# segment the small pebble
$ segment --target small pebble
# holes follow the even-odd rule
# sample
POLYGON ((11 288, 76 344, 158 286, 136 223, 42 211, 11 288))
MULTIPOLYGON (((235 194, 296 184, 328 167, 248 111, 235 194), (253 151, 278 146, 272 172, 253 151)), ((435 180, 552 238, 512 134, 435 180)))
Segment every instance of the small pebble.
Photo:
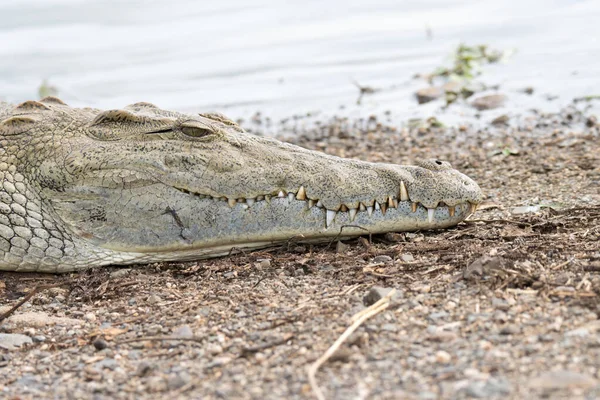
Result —
POLYGON ((88 313, 84 314, 84 319, 90 322, 95 322, 96 320, 97 319, 95 314, 90 312, 91 313, 88 313))
POLYGON ((155 294, 153 294, 149 296, 146 301, 147 301, 147 303, 152 305, 155 304, 159 303, 162 300, 161 297, 155 294))
POLYGON ((409 253, 405 253, 400 256, 402 261, 407 262, 413 262, 415 260, 413 255, 409 253))
POLYGON ((392 257, 391 257, 387 255, 379 255, 373 258, 373 263, 384 263, 389 262, 393 260, 392 257))
POLYGON ((450 362, 452 358, 450 354, 448 352, 441 350, 437 352, 436 351, 435 358, 437 363, 439 363, 446 364, 450 362))
POLYGON ((103 338, 99 337, 98 337, 92 343, 96 350, 102 350, 107 348, 108 347, 108 343, 103 338))
POLYGON ((140 377, 142 377, 148 375, 152 370, 152 366, 149 362, 145 361, 143 361, 138 364, 136 371, 136 375, 140 377))

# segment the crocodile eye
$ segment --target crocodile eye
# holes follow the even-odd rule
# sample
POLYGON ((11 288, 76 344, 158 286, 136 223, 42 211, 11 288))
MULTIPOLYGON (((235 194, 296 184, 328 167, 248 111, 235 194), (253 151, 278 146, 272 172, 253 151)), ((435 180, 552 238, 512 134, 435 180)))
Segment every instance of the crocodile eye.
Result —
POLYGON ((211 130, 204 128, 192 126, 183 126, 182 128, 181 126, 181 131, 186 135, 192 137, 196 137, 198 138, 206 136, 213 134, 211 130))

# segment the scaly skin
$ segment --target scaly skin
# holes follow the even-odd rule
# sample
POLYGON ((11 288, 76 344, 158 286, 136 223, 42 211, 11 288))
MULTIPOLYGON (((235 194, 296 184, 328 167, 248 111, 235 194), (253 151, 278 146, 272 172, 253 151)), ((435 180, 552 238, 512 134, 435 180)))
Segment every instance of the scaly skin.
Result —
POLYGON ((477 184, 445 163, 435 160, 422 161, 416 166, 371 163, 334 157, 270 139, 247 134, 235 123, 218 114, 189 115, 163 110, 147 103, 137 103, 120 110, 73 109, 54 97, 29 101, 16 106, 0 103, 0 172, 2 179, 0 190, 0 270, 51 272, 64 272, 104 265, 199 259, 227 254, 233 248, 259 248, 290 240, 311 241, 376 233, 450 227, 465 219, 483 197, 477 184))

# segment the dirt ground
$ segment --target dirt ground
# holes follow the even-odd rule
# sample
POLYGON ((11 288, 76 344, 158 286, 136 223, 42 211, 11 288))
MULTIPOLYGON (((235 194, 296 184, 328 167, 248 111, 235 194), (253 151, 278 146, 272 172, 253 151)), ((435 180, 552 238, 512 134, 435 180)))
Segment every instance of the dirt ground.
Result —
POLYGON ((472 126, 395 128, 376 118, 358 121, 331 119, 310 130, 285 122, 285 128, 296 133, 296 144, 346 157, 409 164, 417 158, 434 157, 447 160, 479 183, 488 198, 470 220, 448 230, 383 235, 320 245, 292 243, 279 248, 199 262, 98 269, 64 276, 0 273, 0 312, 6 311, 39 285, 46 285, 0 325, 0 334, 25 334, 28 338, 23 346, 0 350, 0 397, 11 399, 67 398, 117 398, 290 399, 314 397, 306 371, 351 324, 351 317, 393 287, 396 291, 386 310, 363 322, 315 376, 326 398, 344 399, 533 398, 600 398, 600 129, 594 117, 573 107, 554 115, 535 114, 511 119, 510 126, 472 126))

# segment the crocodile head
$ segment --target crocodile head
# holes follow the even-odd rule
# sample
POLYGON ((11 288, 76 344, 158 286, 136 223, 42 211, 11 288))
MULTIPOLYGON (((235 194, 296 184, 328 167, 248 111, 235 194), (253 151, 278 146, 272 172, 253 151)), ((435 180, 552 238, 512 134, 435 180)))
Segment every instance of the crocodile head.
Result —
POLYGON ((0 234, 10 245, 4 252, 4 262, 0 269, 70 270, 97 265, 170 260, 186 260, 227 254, 233 248, 257 248, 291 240, 308 241, 343 236, 449 227, 465 219, 483 198, 477 183, 440 160, 422 160, 414 166, 372 163, 336 157, 246 133, 235 123, 220 114, 184 114, 163 110, 149 103, 137 103, 118 110, 73 109, 52 97, 38 102, 27 102, 11 109, 0 124, 1 143, 0 168, 9 187, 2 192, 5 208, 12 208, 17 194, 33 209, 18 228, 26 230, 29 243, 24 256, 10 241, 17 236, 15 221, 5 221, 7 235, 0 234), (35 237, 42 246, 53 238, 41 230, 58 232, 55 244, 61 250, 52 255, 37 251, 37 257, 25 257, 35 237))

